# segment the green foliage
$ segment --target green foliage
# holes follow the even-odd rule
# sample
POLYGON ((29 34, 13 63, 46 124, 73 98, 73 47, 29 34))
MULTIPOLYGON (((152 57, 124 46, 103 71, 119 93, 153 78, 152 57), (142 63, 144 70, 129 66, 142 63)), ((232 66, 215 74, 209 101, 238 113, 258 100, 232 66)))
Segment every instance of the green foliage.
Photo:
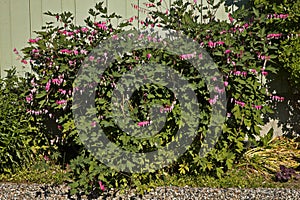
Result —
POLYGON ((0 173, 13 173, 19 168, 27 165, 32 162, 38 152, 40 147, 39 145, 42 140, 39 135, 36 127, 32 126, 33 117, 26 112, 25 105, 25 93, 28 89, 25 78, 19 78, 16 74, 16 69, 6 70, 7 74, 6 77, 0 80, 0 153, 0 173))
POLYGON ((279 38, 278 57, 277 67, 283 71, 289 72, 290 76, 288 78, 292 86, 299 88, 299 78, 300 70, 299 65, 300 61, 299 57, 300 53, 300 40, 299 36, 300 32, 300 1, 298 0, 294 1, 290 0, 278 1, 260 0, 256 0, 252 5, 261 11, 268 19, 266 24, 266 28, 269 33, 279 33, 283 35, 279 38))
POLYGON ((210 172, 220 177, 225 170, 230 169, 244 151, 244 145, 243 141, 246 135, 253 139, 260 134, 260 127, 263 123, 260 115, 272 112, 266 101, 270 98, 265 86, 261 79, 268 72, 277 72, 274 64, 279 43, 275 41, 270 43, 267 38, 268 34, 266 27, 268 20, 265 15, 255 8, 246 11, 242 9, 235 12, 229 18, 230 23, 223 21, 216 21, 215 17, 210 17, 209 23, 203 24, 196 13, 207 12, 214 7, 214 2, 209 3, 209 7, 202 7, 201 5, 178 0, 173 3, 167 15, 154 7, 149 23, 160 24, 164 27, 181 31, 190 37, 196 39, 206 50, 217 64, 224 77, 224 81, 228 82, 228 87, 226 87, 227 101, 227 111, 229 115, 223 127, 223 133, 219 138, 214 150, 210 152, 208 157, 202 158, 196 153, 199 148, 197 145, 191 148, 188 155, 183 156, 180 162, 187 163, 188 167, 184 165, 180 164, 173 169, 179 169, 182 173, 186 173, 188 168, 190 173, 210 172))

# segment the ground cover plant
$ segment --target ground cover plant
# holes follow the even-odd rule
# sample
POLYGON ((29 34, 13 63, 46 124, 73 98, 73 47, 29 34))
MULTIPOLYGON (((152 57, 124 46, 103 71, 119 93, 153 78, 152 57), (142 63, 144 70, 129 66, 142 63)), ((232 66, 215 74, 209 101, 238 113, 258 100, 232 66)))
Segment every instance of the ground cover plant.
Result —
POLYGON ((0 80, 0 156, 0 173, 15 173, 20 168, 30 165, 39 155, 47 151, 47 144, 42 136, 38 131, 37 127, 33 126, 32 123, 34 121, 33 116, 27 113, 25 108, 25 93, 29 88, 26 82, 25 78, 21 78, 17 76, 15 68, 6 71, 6 76, 0 80))
MULTIPOLYGON (((199 155, 210 119, 210 109, 212 104, 218 104, 217 99, 209 99, 203 79, 193 72, 187 62, 192 59, 200 59, 200 57, 194 58, 192 52, 180 55, 175 55, 155 49, 143 49, 123 55, 113 63, 103 76, 99 84, 95 101, 98 109, 98 117, 106 122, 107 136, 121 146, 125 146, 132 151, 147 151, 155 149, 155 142, 160 142, 162 146, 170 140, 140 141, 130 139, 128 135, 114 128, 112 120, 105 117, 111 113, 109 103, 112 96, 112 91, 116 87, 118 79, 124 73, 144 63, 160 63, 180 71, 187 77, 197 77, 193 85, 202 103, 201 124, 194 142, 185 154, 173 164, 157 171, 142 174, 138 173, 123 173, 107 167, 93 156, 84 146, 79 138, 72 115, 73 85, 77 72, 86 58, 92 63, 99 58, 89 54, 102 40, 109 37, 113 38, 130 26, 132 21, 137 20, 135 16, 114 27, 111 20, 121 17, 115 14, 107 15, 107 9, 99 2, 94 9, 89 10, 90 17, 85 20, 85 26, 75 26, 72 13, 46 13, 59 24, 48 23, 43 30, 37 32, 37 38, 29 39, 29 46, 23 49, 24 57, 23 62, 29 62, 34 73, 28 74, 27 78, 29 85, 26 95, 27 113, 32 114, 40 134, 44 137, 47 150, 42 156, 44 160, 48 160, 62 166, 62 171, 68 167, 71 183, 72 193, 97 191, 101 191, 105 188, 122 188, 135 187, 142 192, 156 185, 163 177, 167 177, 166 183, 174 177, 197 177, 202 180, 206 176, 222 178, 223 172, 230 171, 243 159, 254 168, 256 161, 260 167, 265 165, 248 155, 264 155, 257 152, 263 150, 254 140, 260 133, 260 125, 264 125, 261 115, 272 112, 271 108, 272 102, 279 103, 284 101, 284 97, 269 92, 267 84, 263 80, 271 73, 275 73, 280 69, 277 65, 279 59, 278 55, 282 48, 286 49, 285 60, 289 55, 289 40, 281 34, 280 30, 274 30, 272 23, 284 23, 292 21, 295 17, 282 8, 277 15, 273 15, 277 8, 269 10, 270 14, 263 13, 259 4, 252 4, 247 11, 241 10, 229 15, 227 21, 217 21, 214 14, 221 2, 208 1, 208 7, 203 7, 198 1, 175 1, 168 10, 164 9, 162 1, 149 0, 145 7, 150 13, 146 19, 138 21, 144 26, 165 28, 181 31, 189 37, 195 40, 213 59, 222 75, 224 86, 216 89, 219 94, 226 93, 227 106, 226 120, 222 128, 223 132, 213 150, 205 158, 199 155), (246 134, 252 146, 258 147, 257 151, 247 149, 249 144, 244 141, 246 134), (204 18, 207 23, 202 23, 199 13, 203 10, 208 12, 204 18)), ((180 107, 174 101, 172 94, 162 88, 151 85, 144 85, 131 100, 133 112, 137 122, 147 122, 147 109, 139 109, 149 106, 154 99, 158 99, 164 103, 164 109, 170 107, 168 116, 171 127, 176 127, 180 121, 180 107), (139 98, 137 94, 149 94, 144 98, 139 98), (165 100, 159 97, 163 94, 167 94, 165 100)), ((166 129, 161 136, 166 137, 171 130, 166 129)), ((88 128, 94 127, 95 123, 87 123, 88 128)), ((203 186, 203 182, 197 186, 203 186)), ((141 8, 134 6, 137 10, 141 8)))

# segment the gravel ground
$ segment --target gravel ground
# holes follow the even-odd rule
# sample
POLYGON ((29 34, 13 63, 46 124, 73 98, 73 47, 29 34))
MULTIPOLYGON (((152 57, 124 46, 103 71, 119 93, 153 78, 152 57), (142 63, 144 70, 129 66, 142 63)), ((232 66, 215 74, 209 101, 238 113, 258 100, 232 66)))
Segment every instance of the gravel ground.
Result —
POLYGON ((29 199, 32 200, 36 199, 59 200, 71 199, 75 200, 84 199, 151 199, 164 199, 169 200, 184 199, 188 200, 199 199, 203 200, 210 199, 215 199, 219 200, 223 199, 238 200, 250 200, 255 199, 259 200, 263 199, 276 200, 296 200, 300 199, 300 190, 288 189, 269 189, 265 188, 245 189, 230 188, 228 189, 201 188, 181 187, 161 187, 151 191, 142 197, 135 195, 133 191, 130 191, 126 194, 121 195, 116 191, 112 190, 106 191, 100 196, 95 197, 79 196, 71 196, 69 193, 69 188, 65 185, 54 186, 50 185, 31 184, 0 183, 0 200, 25 200, 29 199))

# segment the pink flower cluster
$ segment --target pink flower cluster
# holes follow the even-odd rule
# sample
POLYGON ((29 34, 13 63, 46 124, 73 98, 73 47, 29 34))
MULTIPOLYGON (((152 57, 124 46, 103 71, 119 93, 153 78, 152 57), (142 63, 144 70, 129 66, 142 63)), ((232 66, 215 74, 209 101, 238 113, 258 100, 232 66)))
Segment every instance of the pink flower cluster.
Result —
POLYGON ((288 14, 271 14, 267 15, 268 20, 269 19, 273 19, 271 18, 276 19, 285 19, 290 15, 288 14))
POLYGON ((102 23, 95 22, 94 25, 101 29, 105 31, 109 29, 108 28, 106 24, 106 22, 100 22, 102 23))
POLYGON ((276 96, 277 95, 273 95, 272 94, 271 99, 279 102, 283 102, 284 101, 284 97, 276 96))
POLYGON ((94 121, 92 123, 91 121, 91 126, 94 127, 96 127, 97 123, 98 122, 94 121))
POLYGON ((258 52, 258 58, 262 60, 270 60, 270 56, 260 55, 262 54, 258 52))
POLYGON ((59 105, 63 105, 67 104, 67 100, 56 100, 56 104, 59 105))
POLYGON ((171 105, 165 105, 164 107, 160 108, 160 113, 164 113, 171 112, 174 108, 175 103, 176 105, 176 101, 173 101, 171 105))
POLYGON ((246 77, 248 73, 245 71, 233 71, 233 74, 236 76, 241 76, 246 77))
POLYGON ((155 7, 155 4, 151 3, 145 3, 146 7, 155 7))
POLYGON ((72 36, 76 33, 78 33, 78 31, 75 32, 75 33, 71 31, 63 30, 59 30, 58 32, 66 36, 72 36))
MULTIPOLYGON (((217 86, 214 88, 217 93, 224 93, 225 92, 225 88, 220 88, 217 86)), ((228 83, 228 82, 227 81, 227 83, 228 83)))
POLYGON ((184 54, 180 55, 180 59, 183 60, 191 59, 195 57, 196 53, 195 51, 194 53, 188 54, 184 54))
POLYGON ((27 113, 34 115, 36 115, 47 114, 48 112, 49 111, 45 109, 39 110, 31 110, 27 109, 27 113))
POLYGON ((278 38, 282 37, 283 34, 281 33, 271 33, 273 34, 268 34, 267 37, 269 39, 280 39, 278 38))
POLYGON ((87 55, 88 51, 84 50, 80 50, 80 53, 77 49, 73 50, 65 49, 61 49, 59 52, 63 54, 72 55, 70 54, 78 55, 79 53, 83 55, 87 55))
POLYGON ((29 39, 28 42, 31 43, 37 43, 40 39, 41 38, 37 38, 35 39, 29 39))
POLYGON ((232 98, 231 99, 231 103, 233 103, 234 101, 235 105, 239 105, 239 106, 243 107, 247 104, 245 102, 239 101, 232 98))
POLYGON ((210 98, 209 101, 210 104, 212 105, 216 103, 218 99, 218 95, 215 95, 214 98, 210 98))
POLYGON ((149 120, 146 121, 138 122, 137 125, 141 127, 147 126, 151 124, 153 122, 149 120))
POLYGON ((261 110, 263 106, 261 105, 253 105, 253 109, 254 108, 257 110, 261 110))
POLYGON ((31 92, 27 97, 26 95, 26 99, 27 103, 31 103, 33 99, 33 96, 31 92))
MULTIPOLYGON (((217 46, 221 46, 225 44, 225 42, 223 41, 216 41, 218 42, 209 41, 207 45, 209 46, 207 47, 214 48, 217 46)), ((204 45, 203 41, 201 44, 200 42, 200 46, 203 47, 204 45)))

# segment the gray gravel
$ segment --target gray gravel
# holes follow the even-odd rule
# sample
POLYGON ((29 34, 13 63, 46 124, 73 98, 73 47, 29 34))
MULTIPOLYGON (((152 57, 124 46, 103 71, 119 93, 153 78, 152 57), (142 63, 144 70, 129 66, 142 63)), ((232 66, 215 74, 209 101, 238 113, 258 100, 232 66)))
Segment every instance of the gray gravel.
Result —
POLYGON ((49 200, 56 199, 54 200, 77 199, 123 199, 155 199, 153 200, 164 199, 169 200, 184 199, 188 200, 199 199, 203 200, 210 199, 215 199, 219 200, 223 199, 238 200, 254 199, 261 200, 259 199, 280 200, 296 200, 300 199, 300 190, 288 189, 271 189, 265 188, 245 189, 231 188, 227 189, 207 188, 176 187, 160 187, 155 189, 141 197, 139 195, 135 195, 133 190, 128 192, 127 194, 120 194, 114 190, 105 191, 101 196, 94 197, 80 196, 71 196, 69 193, 69 188, 65 185, 53 186, 49 185, 33 184, 0 183, 0 200, 24 200, 45 199, 49 200))

